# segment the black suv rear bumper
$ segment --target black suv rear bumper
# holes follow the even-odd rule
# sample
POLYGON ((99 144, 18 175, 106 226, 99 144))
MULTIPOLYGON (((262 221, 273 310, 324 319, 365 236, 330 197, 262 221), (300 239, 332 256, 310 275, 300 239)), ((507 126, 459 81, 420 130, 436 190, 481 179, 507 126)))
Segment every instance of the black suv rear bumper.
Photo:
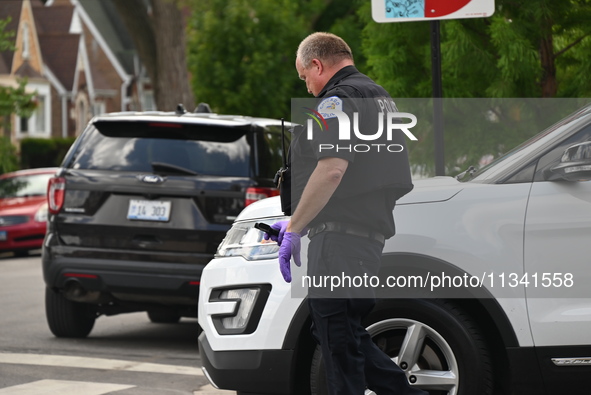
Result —
MULTIPOLYGON (((113 255, 118 254, 120 258, 116 260, 103 257, 104 249, 93 254, 92 250, 56 245, 50 246, 46 245, 43 251, 42 260, 44 280, 48 287, 64 291, 73 286, 79 287, 83 293, 89 293, 104 301, 107 298, 136 304, 141 310, 141 306, 160 305, 196 306, 198 302, 199 282, 205 264, 187 263, 186 254, 180 254, 178 261, 183 263, 173 263, 175 254, 169 254, 165 263, 154 260, 138 261, 135 256, 133 260, 125 260, 126 251, 110 251, 113 255)), ((97 303, 100 300, 93 300, 91 296, 85 296, 89 300, 77 300, 97 303)), ((192 260, 207 261, 204 256, 192 260)))

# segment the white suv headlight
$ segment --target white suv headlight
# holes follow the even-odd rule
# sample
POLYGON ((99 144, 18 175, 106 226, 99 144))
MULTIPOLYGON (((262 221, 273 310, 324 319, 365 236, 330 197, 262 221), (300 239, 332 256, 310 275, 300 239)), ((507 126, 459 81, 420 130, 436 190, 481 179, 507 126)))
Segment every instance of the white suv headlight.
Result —
POLYGON ((278 221, 285 220, 289 217, 278 217, 271 220, 258 220, 239 222, 235 223, 229 231, 216 252, 216 257, 241 256, 247 260, 254 260, 273 259, 278 257, 279 247, 276 242, 269 240, 263 240, 264 233, 253 226, 257 222, 263 222, 270 225, 278 221))

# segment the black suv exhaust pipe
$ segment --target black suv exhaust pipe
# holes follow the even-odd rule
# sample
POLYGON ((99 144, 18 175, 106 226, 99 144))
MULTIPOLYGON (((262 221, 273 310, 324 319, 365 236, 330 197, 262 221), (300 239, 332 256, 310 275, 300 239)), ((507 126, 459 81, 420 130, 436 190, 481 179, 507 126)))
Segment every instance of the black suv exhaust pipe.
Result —
POLYGON ((89 291, 82 286, 77 280, 72 279, 67 282, 64 289, 63 293, 65 298, 71 301, 83 303, 103 303, 107 301, 108 297, 99 291, 89 291))

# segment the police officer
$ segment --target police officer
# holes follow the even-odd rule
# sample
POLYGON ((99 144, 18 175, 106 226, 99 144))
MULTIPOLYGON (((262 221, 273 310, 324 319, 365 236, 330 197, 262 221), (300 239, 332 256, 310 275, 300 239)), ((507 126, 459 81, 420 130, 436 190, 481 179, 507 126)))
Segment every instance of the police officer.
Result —
MULTIPOLYGON (((351 49, 340 37, 327 33, 314 33, 303 40, 297 49, 296 66, 299 77, 305 81, 308 91, 317 98, 310 113, 317 119, 294 132, 290 149, 290 167, 285 175, 288 185, 282 189, 282 203, 290 202, 284 208, 292 219, 271 225, 280 232, 277 240, 280 245, 279 259, 281 272, 287 282, 291 282, 290 260, 293 256, 296 266, 300 264, 300 238, 308 232, 310 239, 308 251, 308 276, 346 276, 356 278, 364 274, 377 275, 384 241, 395 234, 393 211, 396 200, 411 190, 412 185, 404 135, 400 131, 386 132, 386 113, 397 111, 393 101, 385 90, 355 68, 351 49), (350 128, 349 133, 340 133, 348 119, 350 128)), ((336 289, 309 288, 308 303, 313 323, 311 332, 321 347, 330 394, 362 395, 367 387, 380 395, 427 395, 424 391, 409 385, 404 372, 374 344, 361 322, 376 304, 372 287, 355 287, 350 283, 336 289)))

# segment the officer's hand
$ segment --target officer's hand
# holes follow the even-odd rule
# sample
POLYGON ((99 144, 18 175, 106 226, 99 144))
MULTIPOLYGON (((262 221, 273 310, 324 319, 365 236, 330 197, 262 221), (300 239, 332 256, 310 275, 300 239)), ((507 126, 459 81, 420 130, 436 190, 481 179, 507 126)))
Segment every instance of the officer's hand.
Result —
POLYGON ((298 233, 288 232, 284 232, 279 251, 279 262, 281 274, 286 282, 290 283, 292 281, 290 264, 292 255, 295 261, 294 262, 298 267, 301 266, 301 259, 300 255, 301 245, 301 235, 298 233))
POLYGON ((287 226, 289 222, 288 220, 283 220, 285 221, 278 221, 271 225, 271 228, 276 230, 280 232, 277 236, 269 234, 265 232, 263 236, 265 240, 269 240, 270 239, 278 243, 278 245, 281 245, 287 226))
MULTIPOLYGON (((275 241, 281 246, 289 221, 285 220, 283 221, 278 221, 271 225, 271 228, 276 230, 280 233, 277 236, 269 234, 265 232, 263 236, 265 240, 270 240, 275 241)), ((307 227, 299 233, 300 236, 304 236, 308 233, 309 229, 307 227)))

